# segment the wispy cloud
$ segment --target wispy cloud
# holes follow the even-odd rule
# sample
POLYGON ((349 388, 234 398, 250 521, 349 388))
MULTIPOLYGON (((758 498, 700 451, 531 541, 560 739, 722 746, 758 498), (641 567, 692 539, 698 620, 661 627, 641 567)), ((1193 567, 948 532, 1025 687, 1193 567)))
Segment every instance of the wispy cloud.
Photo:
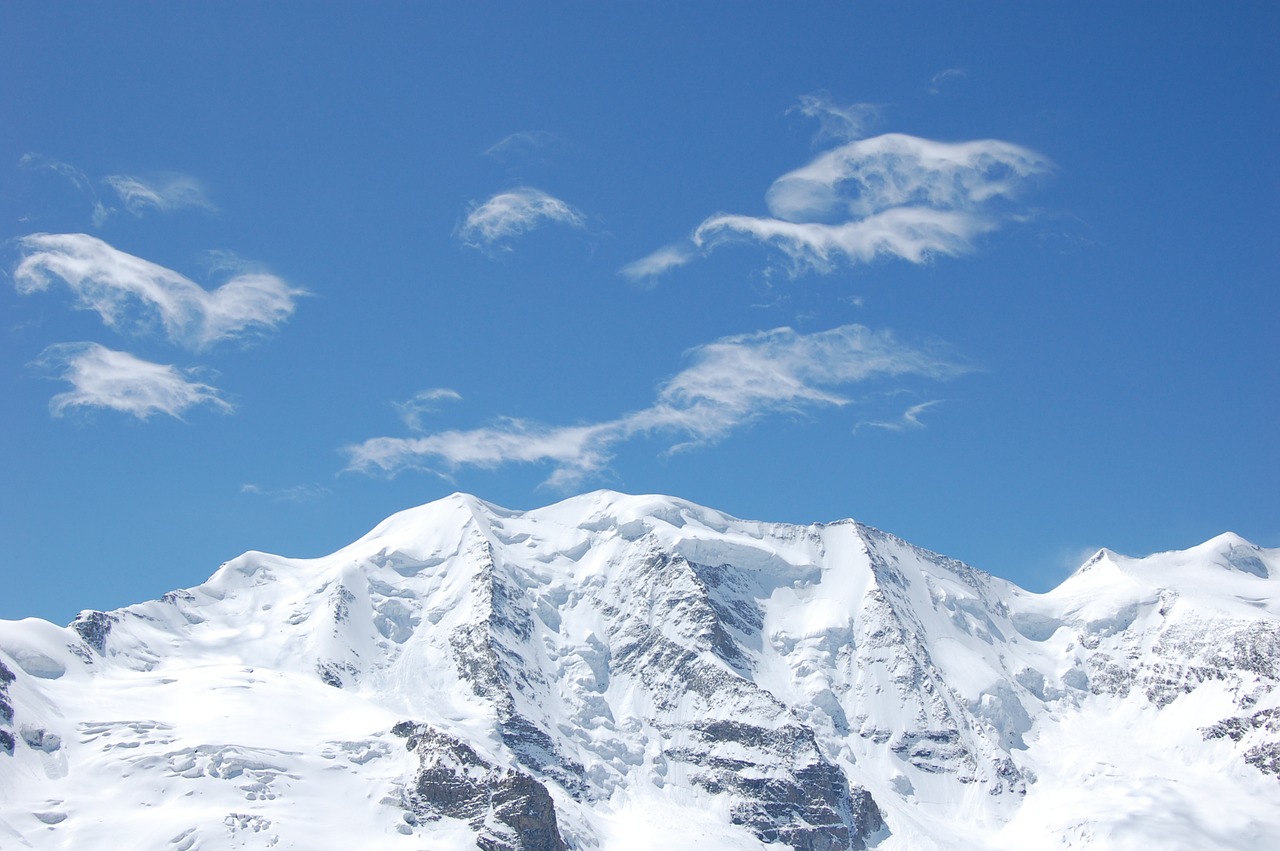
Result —
POLYGON ((144 330, 157 325, 172 342, 198 351, 220 342, 273 328, 288 319, 305 290, 293 288, 274 275, 258 272, 239 273, 213 291, 207 291, 179 273, 124 252, 95 237, 83 234, 33 234, 17 241, 24 256, 12 275, 18 292, 27 294, 48 289, 56 279, 65 283, 73 293, 79 307, 96 311, 107 325, 118 330, 144 330))
POLYGON ((215 213, 216 207, 207 199, 199 182, 191 177, 179 174, 169 174, 150 181, 127 175, 112 175, 104 178, 104 182, 114 190, 126 210, 139 217, 149 209, 169 213, 184 208, 196 208, 215 213))
POLYGON ((622 267, 621 274, 634 280, 652 279, 672 269, 686 264, 697 257, 697 247, 691 242, 677 243, 661 248, 647 256, 622 267))
MULTIPOLYGON (((1010 219, 1003 206, 1024 190, 1032 179, 1053 169, 1048 159, 1024 147, 993 139, 952 143, 893 133, 845 142, 775 180, 764 196, 769 216, 718 213, 704 220, 685 243, 669 246, 620 270, 632 279, 651 276, 681 265, 729 241, 755 241, 782 251, 789 258, 791 272, 831 272, 841 264, 863 264, 885 256, 920 264, 937 255, 954 255, 969 251, 976 236, 996 229, 1010 219)), ((802 111, 833 123, 844 134, 859 131, 855 113, 847 116, 824 100, 802 102, 802 111)))
POLYGON ((332 493, 328 488, 316 485, 301 485, 279 488, 267 488, 251 483, 241 485, 241 493, 265 497, 275 502, 292 502, 297 503, 314 501, 328 496, 332 493))
POLYGON ((163 414, 180 419, 183 412, 194 406, 207 405, 224 412, 232 411, 232 406, 222 398, 217 388, 192 380, 176 367, 142 360, 128 353, 112 350, 95 343, 55 344, 44 351, 35 365, 60 372, 59 378, 71 384, 72 389, 54 396, 50 402, 51 412, 58 417, 69 409, 80 407, 112 409, 145 420, 155 414, 163 414))
MULTIPOLYGON (((123 175, 111 175, 101 179, 118 197, 124 209, 138 217, 149 211, 171 213, 184 208, 195 208, 216 213, 216 208, 207 198, 199 181, 192 177, 177 173, 167 173, 151 178, 123 175)), ((93 204, 93 224, 99 228, 119 209, 105 204, 99 197, 95 184, 84 171, 75 166, 35 152, 30 152, 20 157, 19 166, 28 169, 49 171, 62 177, 93 204)))
POLYGON ((838 262, 868 263, 880 256, 893 256, 920 264, 934 254, 958 254, 968 249, 974 236, 994 227, 994 223, 982 217, 951 211, 916 208, 887 210, 859 220, 834 225, 812 222, 793 222, 780 219, 727 215, 718 215, 703 222, 694 233, 693 244, 708 249, 732 240, 749 237, 779 249, 791 259, 793 270, 811 269, 818 272, 831 272, 838 262))
POLYGON ((84 172, 75 166, 36 152, 28 152, 19 159, 19 166, 24 169, 49 171, 65 179, 83 196, 89 200, 92 205, 92 221, 95 227, 101 227, 114 211, 102 203, 92 182, 84 172))
POLYGON ((878 106, 864 103, 846 104, 837 104, 826 91, 804 95, 789 112, 795 112, 819 122, 819 130, 815 137, 815 143, 832 140, 842 142, 864 137, 870 126, 879 120, 881 110, 878 106))
POLYGON ((28 152, 19 158, 19 166, 26 169, 50 171, 63 177, 81 191, 89 194, 93 193, 92 183, 82 170, 72 165, 36 152, 28 152))
POLYGON ((446 401, 458 401, 462 398, 456 391, 446 388, 433 388, 417 392, 412 398, 402 402, 393 402, 392 404, 407 427, 414 431, 423 431, 422 421, 424 416, 436 412, 439 408, 440 403, 446 401))
POLYGON ((456 234, 467 246, 488 249, 500 246, 506 241, 531 230, 546 222, 557 223, 579 228, 585 227, 585 220, 581 213, 559 199, 533 187, 519 187, 493 196, 482 203, 474 204, 456 234))
POLYGON ((949 68, 935 74, 930 80, 929 94, 933 95, 937 95, 941 93, 942 87, 950 81, 967 77, 967 73, 962 68, 949 68))
POLYGON ((523 158, 542 151, 556 144, 558 140, 558 136, 548 131, 534 130, 532 131, 521 131, 510 134, 484 151, 484 155, 500 161, 506 161, 523 158))
POLYGON ((855 324, 806 335, 787 328, 725 338, 687 352, 691 365, 658 388, 651 406, 607 421, 564 427, 511 419, 481 429, 444 431, 415 437, 379 437, 346 447, 349 471, 396 473, 407 468, 453 471, 463 467, 495 468, 510 463, 548 463, 554 468, 547 485, 568 487, 606 468, 616 445, 639 436, 667 435, 671 452, 713 442, 766 416, 850 404, 843 388, 875 379, 912 375, 944 380, 966 370, 944 354, 903 344, 887 332, 876 332, 855 324))
POLYGON ((859 422, 854 428, 855 433, 864 428, 876 428, 891 431, 902 431, 925 428, 924 424, 920 419, 920 415, 931 408, 941 403, 941 400, 933 400, 909 406, 897 420, 871 421, 859 422))

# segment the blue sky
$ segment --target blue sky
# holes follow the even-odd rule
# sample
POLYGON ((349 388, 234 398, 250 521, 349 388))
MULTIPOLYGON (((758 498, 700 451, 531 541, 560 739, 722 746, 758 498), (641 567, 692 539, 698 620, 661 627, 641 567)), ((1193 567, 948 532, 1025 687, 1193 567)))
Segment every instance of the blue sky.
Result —
POLYGON ((0 270, 0 532, 5 540, 0 616, 70 620, 81 608, 112 608, 199 583, 222 562, 250 548, 303 557, 332 552, 394 511, 462 490, 511 508, 530 508, 597 487, 678 495, 746 518, 806 523, 852 517, 1041 591, 1099 545, 1134 554, 1190 546, 1229 528, 1264 546, 1280 546, 1277 448, 1280 247, 1277 237, 1280 7, 1273 4, 519 4, 7 3, 0 8, 0 270))

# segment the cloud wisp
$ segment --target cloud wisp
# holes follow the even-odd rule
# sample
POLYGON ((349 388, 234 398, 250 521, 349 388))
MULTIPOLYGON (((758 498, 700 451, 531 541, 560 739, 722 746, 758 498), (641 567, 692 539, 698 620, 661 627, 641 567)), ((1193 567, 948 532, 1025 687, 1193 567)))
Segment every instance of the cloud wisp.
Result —
POLYGON ((816 92, 801 97, 798 103, 788 111, 795 112, 819 122, 819 130, 814 139, 815 143, 833 140, 842 142, 864 137, 868 128, 880 119, 880 107, 870 104, 859 103, 844 105, 835 103, 827 92, 816 92))
POLYGON ((163 414, 179 419, 186 410, 199 405, 207 405, 221 412, 230 412, 232 408, 215 387, 192 380, 177 367, 145 361, 125 352, 115 351, 95 343, 61 343, 47 348, 34 365, 59 372, 58 378, 71 384, 72 389, 54 396, 49 403, 53 416, 62 416, 67 410, 77 408, 103 408, 119 411, 145 421, 154 414, 163 414))
POLYGON ((19 159, 19 167, 27 169, 49 171, 63 178, 93 205, 92 220, 95 227, 101 227, 115 210, 103 204, 98 195, 93 183, 83 171, 75 166, 52 158, 36 152, 28 152, 19 159))
MULTIPOLYGON (((127 175, 109 175, 101 180, 115 193, 124 209, 139 218, 149 211, 172 213, 185 208, 196 208, 211 213, 217 213, 217 207, 207 198, 199 181, 187 175, 176 173, 165 173, 150 179, 127 175)), ((68 181, 77 191, 90 200, 93 206, 92 220, 95 227, 100 227, 120 209, 103 203, 92 180, 80 168, 31 151, 19 159, 19 167, 53 172, 68 181)))
POLYGON ((139 217, 149 210, 168 213, 185 208, 195 208, 216 213, 216 207, 207 199, 199 182, 189 176, 178 174, 167 174, 156 180, 149 181, 130 175, 112 175, 104 178, 104 182, 114 190, 126 210, 139 217))
POLYGON ((32 234, 17 241, 24 256, 12 275, 18 293, 28 294, 48 289, 58 279, 72 291, 78 307, 96 311, 108 326, 121 331, 145 331, 157 326, 172 343, 199 351, 221 342, 269 330, 285 321, 294 311, 297 299, 307 294, 273 275, 259 272, 238 273, 216 290, 208 291, 179 273, 124 252, 95 237, 84 234, 32 234))
POLYGON ((948 68, 933 75, 930 82, 929 95, 939 95, 942 91, 944 86, 952 80, 967 78, 966 70, 959 68, 948 68))
POLYGON ((925 424, 920 419, 921 414, 939 404, 943 400, 931 400, 908 407, 897 420, 869 421, 860 422, 853 428, 854 434, 865 428, 874 428, 898 432, 925 428, 925 424))
POLYGON ((454 390, 447 388, 431 388, 417 393, 409 399, 403 402, 392 402, 393 406, 406 426, 413 431, 423 431, 423 417, 437 411, 441 402, 450 401, 460 401, 462 397, 454 390))
POLYGON ((507 161, 521 159, 537 154, 557 144, 559 138, 549 131, 539 130, 521 131, 510 134, 484 151, 484 155, 499 161, 507 161))
POLYGON ((603 422, 566 426, 553 426, 510 418, 480 429, 445 431, 413 437, 379 437, 345 447, 349 471, 395 473, 409 468, 449 473, 464 467, 491 469, 511 463, 544 463, 554 467, 546 485, 569 488, 606 468, 617 445, 639 437, 666 436, 670 452, 712 443, 766 416, 843 406, 853 401, 843 392, 847 387, 875 379, 912 375, 941 380, 963 373, 965 368, 942 354, 898 342, 891 333, 850 325, 806 335, 786 328, 724 338, 688 351, 689 366, 660 386, 651 406, 603 422))
POLYGON ((482 203, 474 204, 455 234, 466 246, 489 250, 500 248, 509 250, 508 241, 548 222, 579 228, 585 227, 585 219, 581 213, 561 200, 533 187, 520 187, 495 195, 482 203))
POLYGON ((271 488, 263 487, 253 483, 242 484, 240 493, 266 497, 274 502, 287 503, 299 503, 315 501, 331 495, 331 489, 322 486, 305 484, 279 488, 271 488))
MULTIPOLYGON (((919 264, 939 255, 957 255, 971 250, 975 237, 999 228, 1009 217, 1001 210, 1036 178, 1054 168, 1048 159, 1027 148, 993 139, 953 143, 895 133, 847 141, 817 156, 811 162, 776 179, 765 193, 766 216, 719 213, 704 220, 685 242, 669 245, 622 268, 621 274, 635 280, 650 277, 684 264, 730 241, 753 241, 781 251, 789 260, 792 275, 808 271, 827 274, 842 264, 856 265, 891 256, 919 264)), ((865 119, 851 107, 839 108, 813 95, 798 107, 803 114, 821 119, 829 135, 855 134, 865 119)))

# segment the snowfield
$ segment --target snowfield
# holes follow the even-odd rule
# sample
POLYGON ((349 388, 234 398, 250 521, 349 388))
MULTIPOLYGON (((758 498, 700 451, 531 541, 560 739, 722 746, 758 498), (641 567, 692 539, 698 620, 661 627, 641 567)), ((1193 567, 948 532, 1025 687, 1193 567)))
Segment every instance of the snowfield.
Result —
POLYGON ((203 585, 113 612, 85 612, 68 628, 36 620, 0 621, 0 848, 83 849, 610 849, 1028 849, 1280 849, 1280 555, 1227 533, 1186 551, 1130 559, 1103 549, 1056 589, 1041 596, 853 521, 806 527, 745 521, 674 498, 600 492, 517 513, 460 494, 397 514, 351 545, 324 558, 304 560, 251 552, 226 563, 203 585))

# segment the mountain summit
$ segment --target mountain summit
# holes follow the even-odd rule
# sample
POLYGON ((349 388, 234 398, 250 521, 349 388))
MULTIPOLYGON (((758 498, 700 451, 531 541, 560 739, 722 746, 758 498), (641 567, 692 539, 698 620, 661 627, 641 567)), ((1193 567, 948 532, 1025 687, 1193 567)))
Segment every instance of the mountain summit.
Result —
POLYGON ((298 560, 251 551, 221 566, 205 584, 112 612, 85 611, 67 628, 32 619, 0 622, 0 847, 55 849, 385 848, 556 851, 563 849, 864 849, 1081 847, 1161 849, 1280 847, 1280 555, 1227 533, 1189 550, 1132 560, 1103 549, 1053 592, 1037 594, 854 521, 802 526, 746 521, 678 499, 599 491, 529 512, 509 511, 460 493, 392 516, 358 541, 325 558, 298 560))

